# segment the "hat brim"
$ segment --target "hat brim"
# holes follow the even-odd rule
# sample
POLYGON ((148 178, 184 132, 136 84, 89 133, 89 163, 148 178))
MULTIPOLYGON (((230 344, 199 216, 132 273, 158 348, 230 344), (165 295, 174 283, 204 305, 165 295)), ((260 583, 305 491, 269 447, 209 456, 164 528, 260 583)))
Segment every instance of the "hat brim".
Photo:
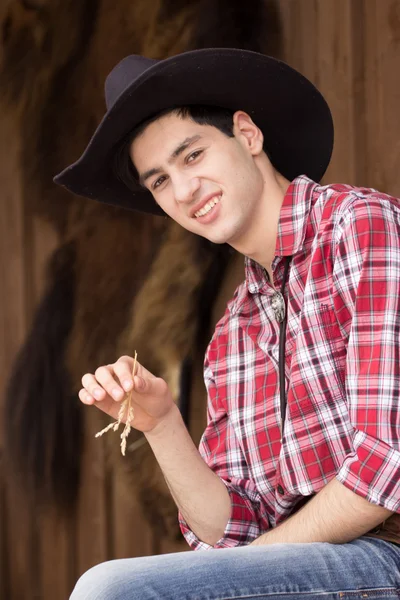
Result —
POLYGON ((115 175, 113 165, 115 152, 124 137, 142 121, 170 107, 200 104, 218 106, 247 112, 263 133, 270 158, 275 168, 290 181, 303 173, 318 183, 326 171, 332 154, 334 133, 331 112, 323 96, 308 79, 282 61, 250 51, 231 49, 203 49, 183 53, 156 63, 141 74, 120 96, 102 120, 81 157, 54 178, 55 182, 78 195, 130 209, 156 214, 165 214, 147 190, 139 187, 136 193, 127 188, 115 175))

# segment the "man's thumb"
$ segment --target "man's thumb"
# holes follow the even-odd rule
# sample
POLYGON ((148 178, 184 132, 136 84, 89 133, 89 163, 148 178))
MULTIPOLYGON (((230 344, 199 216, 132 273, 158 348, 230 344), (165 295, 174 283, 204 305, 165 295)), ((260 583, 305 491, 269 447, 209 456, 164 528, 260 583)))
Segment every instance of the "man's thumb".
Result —
POLYGON ((155 377, 143 377, 139 375, 135 375, 134 380, 134 390, 138 393, 156 396, 160 397, 165 395, 168 391, 168 385, 163 378, 155 377))
POLYGON ((134 380, 134 390, 140 392, 145 392, 147 387, 149 387, 147 383, 141 376, 135 375, 134 380))

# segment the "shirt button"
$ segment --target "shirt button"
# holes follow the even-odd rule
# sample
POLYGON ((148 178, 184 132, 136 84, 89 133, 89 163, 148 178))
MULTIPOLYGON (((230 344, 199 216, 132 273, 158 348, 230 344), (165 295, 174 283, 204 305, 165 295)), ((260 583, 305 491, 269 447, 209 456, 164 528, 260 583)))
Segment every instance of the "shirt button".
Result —
POLYGON ((282 495, 284 494, 284 490, 282 486, 282 485, 279 484, 277 487, 277 489, 278 493, 282 495))

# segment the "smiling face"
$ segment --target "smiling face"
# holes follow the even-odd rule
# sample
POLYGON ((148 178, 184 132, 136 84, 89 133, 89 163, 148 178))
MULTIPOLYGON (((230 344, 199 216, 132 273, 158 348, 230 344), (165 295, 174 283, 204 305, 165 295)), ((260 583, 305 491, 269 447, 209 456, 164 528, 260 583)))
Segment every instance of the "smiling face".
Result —
POLYGON ((261 132, 246 113, 239 111, 233 115, 233 137, 229 137, 214 126, 198 124, 190 118, 183 118, 175 113, 169 113, 152 122, 132 142, 130 155, 142 183, 152 194, 155 200, 168 215, 186 229, 217 243, 227 243, 240 250, 241 242, 247 237, 265 209, 263 202, 266 167, 271 165, 262 149, 263 137, 261 132))

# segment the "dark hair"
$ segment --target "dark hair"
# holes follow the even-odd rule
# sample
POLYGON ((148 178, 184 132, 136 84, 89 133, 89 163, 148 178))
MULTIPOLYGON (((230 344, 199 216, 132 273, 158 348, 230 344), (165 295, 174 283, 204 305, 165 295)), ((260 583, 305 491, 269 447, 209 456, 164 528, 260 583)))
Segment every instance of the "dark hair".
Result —
POLYGON ((201 125, 210 125, 215 127, 229 137, 233 137, 233 119, 234 111, 229 109, 216 106, 194 105, 168 108, 156 114, 143 121, 132 130, 128 134, 117 149, 114 159, 114 171, 119 180, 123 182, 128 188, 134 191, 138 191, 139 181, 138 174, 130 158, 130 147, 134 139, 142 133, 148 125, 163 116, 173 113, 183 119, 188 118, 201 125))

